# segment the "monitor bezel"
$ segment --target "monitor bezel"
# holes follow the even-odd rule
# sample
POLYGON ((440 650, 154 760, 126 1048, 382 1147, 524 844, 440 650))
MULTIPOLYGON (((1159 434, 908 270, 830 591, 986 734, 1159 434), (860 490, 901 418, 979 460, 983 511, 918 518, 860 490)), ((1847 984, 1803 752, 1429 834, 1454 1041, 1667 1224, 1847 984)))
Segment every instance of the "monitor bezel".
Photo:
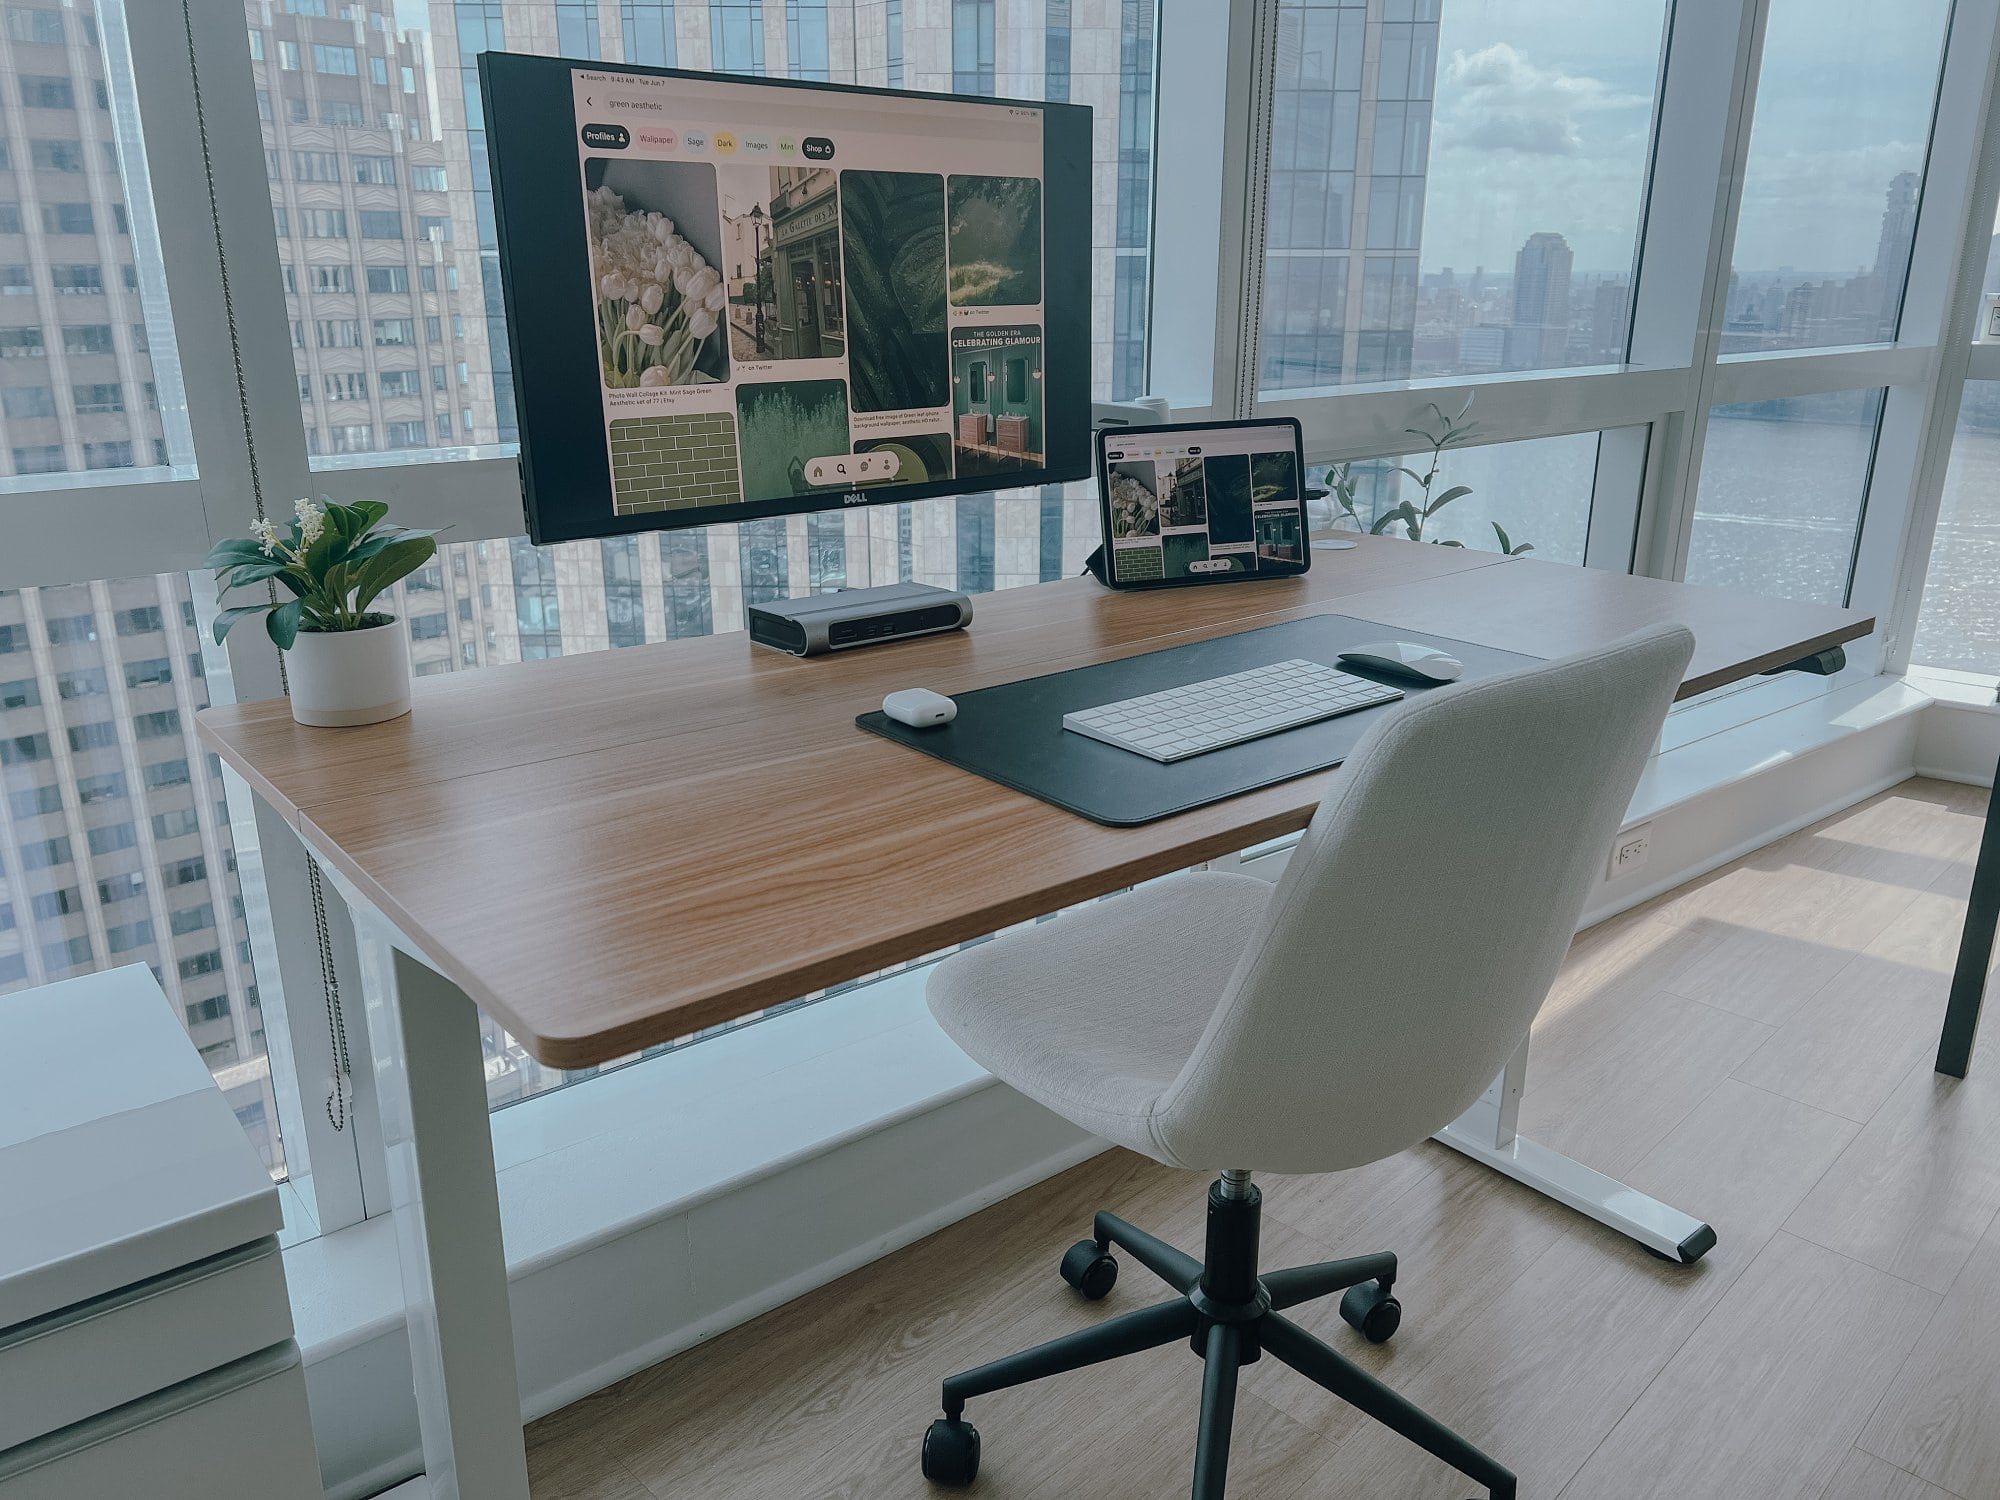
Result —
POLYGON ((519 435, 519 466, 528 535, 538 545, 1078 481, 1091 476, 1090 345, 1086 337, 1059 360, 1052 332, 1090 329, 1092 110, 1083 105, 726 74, 494 51, 477 56, 519 435), (588 301, 589 267, 571 77, 576 70, 647 75, 699 82, 1037 110, 1043 115, 1044 252, 1043 351, 1045 462, 1039 469, 988 475, 626 515, 614 515, 593 313, 588 301), (574 233, 550 233, 548 203, 569 204, 574 233), (511 205, 529 218, 533 232, 514 232, 511 205))

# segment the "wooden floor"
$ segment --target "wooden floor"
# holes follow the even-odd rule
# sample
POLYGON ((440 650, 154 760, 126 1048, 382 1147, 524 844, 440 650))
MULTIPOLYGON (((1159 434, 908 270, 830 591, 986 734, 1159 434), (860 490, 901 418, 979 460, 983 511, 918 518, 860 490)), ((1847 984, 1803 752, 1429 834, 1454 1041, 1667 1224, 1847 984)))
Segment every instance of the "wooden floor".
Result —
MULTIPOLYGON (((1915 780, 1582 935, 1538 1024, 1524 1130, 1714 1223, 1720 1243, 1696 1268, 1675 1267, 1434 1144, 1338 1177, 1265 1180, 1265 1261, 1273 1267, 1386 1248, 1400 1255, 1403 1330, 1381 1350, 1361 1344, 1327 1303, 1305 1310, 1307 1325, 1513 1467, 1535 1500, 1992 1500, 2000 1484, 2000 1039, 1988 1037, 1969 1081, 1939 1080, 1930 1065, 1986 793, 1915 780)), ((1155 1299, 1164 1291, 1131 1261, 1110 1299, 1085 1305, 1055 1277, 1055 1261, 1102 1205, 1199 1251, 1204 1179, 1113 1151, 535 1425, 529 1437, 536 1500, 888 1500, 929 1495, 915 1457, 942 1375, 1155 1299)), ((1201 1364, 1180 1347, 973 1402, 985 1454, 974 1496, 1153 1500, 1187 1493, 1201 1364)), ((1243 1371, 1230 1496, 1465 1500, 1473 1486, 1267 1359, 1243 1371)))

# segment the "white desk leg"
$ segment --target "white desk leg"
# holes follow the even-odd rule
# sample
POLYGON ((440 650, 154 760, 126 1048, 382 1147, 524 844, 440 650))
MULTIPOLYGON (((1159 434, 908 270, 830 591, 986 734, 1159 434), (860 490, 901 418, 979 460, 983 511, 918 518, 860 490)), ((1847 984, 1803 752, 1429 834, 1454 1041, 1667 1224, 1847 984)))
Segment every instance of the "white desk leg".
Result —
POLYGON ((1525 1080, 1529 1043, 1527 1038, 1479 1102, 1433 1137, 1440 1142, 1511 1177, 1529 1187, 1620 1232, 1662 1257, 1692 1263, 1714 1246, 1717 1238, 1709 1225, 1516 1133, 1519 1104, 1525 1080))
POLYGON ((427 1483, 430 1500, 526 1500, 530 1497, 477 1009, 458 987, 391 945, 379 931, 362 937, 368 1011, 397 1230, 427 1483))

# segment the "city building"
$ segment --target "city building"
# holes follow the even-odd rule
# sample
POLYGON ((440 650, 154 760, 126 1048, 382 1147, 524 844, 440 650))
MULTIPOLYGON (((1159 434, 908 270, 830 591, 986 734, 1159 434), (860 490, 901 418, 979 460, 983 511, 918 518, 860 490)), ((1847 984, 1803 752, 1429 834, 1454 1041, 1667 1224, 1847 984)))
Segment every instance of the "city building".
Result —
POLYGON ((1540 232, 1530 235, 1516 256, 1512 295, 1512 319, 1506 341, 1506 365, 1513 369, 1539 369, 1564 363, 1570 326, 1569 293, 1573 256, 1567 241, 1560 233, 1540 232))
POLYGON ((1390 19, 1422 12, 1384 0, 1318 0, 1280 10, 1278 79, 1274 97, 1261 364, 1263 388, 1280 389, 1405 378, 1413 374, 1418 318, 1418 270, 1437 58, 1437 5, 1428 6, 1428 20, 1390 19))

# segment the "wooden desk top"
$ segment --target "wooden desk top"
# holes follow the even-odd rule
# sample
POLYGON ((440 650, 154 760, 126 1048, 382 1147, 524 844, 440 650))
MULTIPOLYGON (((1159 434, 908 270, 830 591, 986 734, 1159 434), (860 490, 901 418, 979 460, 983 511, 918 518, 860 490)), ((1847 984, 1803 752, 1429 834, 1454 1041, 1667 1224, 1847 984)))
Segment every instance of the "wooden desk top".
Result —
POLYGON ((411 716, 363 729, 299 727, 282 699, 205 710, 199 735, 283 813, 313 848, 538 1059, 557 1068, 592 1065, 1305 826, 1335 771, 1318 773, 1135 829, 1107 829, 864 732, 851 721, 897 687, 926 686, 948 694, 1313 614, 1339 612, 1551 658, 1668 618, 1687 622, 1698 638, 1684 697, 1868 634, 1874 621, 1856 612, 1452 548, 1365 537, 1357 551, 1319 554, 1306 577, 1209 589, 1114 595, 1084 577, 980 597, 971 631, 806 661, 752 646, 743 632, 419 679, 411 716))

